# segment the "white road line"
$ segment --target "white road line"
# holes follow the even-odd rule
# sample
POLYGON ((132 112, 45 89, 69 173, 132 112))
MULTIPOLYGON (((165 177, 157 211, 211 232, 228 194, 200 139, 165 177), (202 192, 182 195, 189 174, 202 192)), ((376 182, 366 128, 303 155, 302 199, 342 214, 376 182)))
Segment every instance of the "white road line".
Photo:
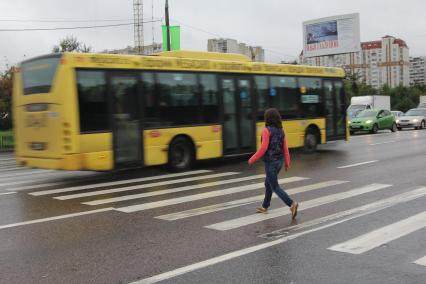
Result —
MULTIPOLYGON (((155 217, 155 218, 168 221, 172 221, 201 215, 220 211, 233 208, 250 204, 261 201, 265 195, 261 195, 232 201, 193 209, 159 216, 155 217)), ((285 191, 289 194, 295 194, 328 187, 337 185, 349 182, 347 181, 339 181, 335 180, 333 181, 328 181, 290 189, 285 191)), ((277 196, 273 194, 272 198, 277 198, 277 196)))
MULTIPOLYGON (((129 213, 151 209, 156 208, 179 204, 188 202, 226 195, 254 190, 264 187, 264 183, 250 184, 252 185, 241 186, 219 190, 188 196, 159 201, 136 205, 129 206, 125 207, 115 208, 115 210, 122 212, 129 213)), ((289 183, 308 179, 307 178, 299 177, 288 177, 290 178, 285 178, 278 181, 281 184, 289 183)))
POLYGON ((91 189, 103 187, 119 185, 148 181, 178 177, 191 175, 202 174, 212 172, 209 170, 198 170, 196 171, 192 171, 180 173, 172 174, 168 174, 156 176, 140 178, 123 180, 94 184, 58 189, 41 191, 30 193, 30 195, 36 196, 49 195, 59 193, 78 191, 87 189, 91 189))
POLYGON ((353 167, 362 165, 374 163, 379 161, 377 160, 371 160, 373 161, 368 161, 354 164, 343 166, 337 168, 339 169, 343 169, 353 167))
POLYGON ((96 210, 82 212, 74 213, 70 214, 62 215, 46 218, 41 219, 37 219, 29 221, 22 222, 9 224, 5 225, 0 225, 0 230, 27 225, 41 223, 57 220, 69 218, 86 215, 104 212, 111 211, 114 209, 112 208, 104 208, 96 210))
POLYGON ((153 192, 149 192, 138 194, 127 195, 119 197, 91 201, 89 202, 84 202, 81 204, 90 205, 92 206, 97 205, 111 203, 129 200, 139 199, 141 198, 161 195, 166 194, 179 192, 186 191, 194 189, 198 189, 228 184, 253 180, 263 178, 266 176, 262 174, 263 175, 258 175, 227 180, 214 182, 210 182, 202 184, 185 186, 176 188, 157 191, 153 192))
MULTIPOLYGON (((238 228, 252 224, 279 217, 289 215, 290 211, 283 207, 273 210, 269 210, 267 214, 255 214, 243 217, 221 222, 207 226, 205 227, 207 228, 216 230, 225 231, 238 228)), ((378 184, 372 184, 370 185, 348 191, 329 195, 310 200, 304 202, 300 202, 299 211, 301 211, 316 207, 352 197, 386 188, 392 185, 378 184)))
POLYGON ((16 194, 16 192, 2 192, 4 193, 0 193, 0 196, 5 195, 16 194))
MULTIPOLYGON (((179 268, 131 283, 132 284, 148 284, 155 283, 172 278, 207 267, 265 249, 272 247, 309 234, 329 228, 354 219, 368 215, 401 203, 410 201, 426 195, 426 188, 421 188, 416 190, 383 200, 365 205, 357 208, 342 212, 342 219, 317 227, 319 225, 325 222, 326 217, 318 218, 319 222, 315 222, 315 220, 310 221, 310 226, 303 226, 306 228, 315 227, 305 231, 292 233, 292 232, 276 240, 232 252, 179 268)), ((300 227, 306 223, 304 223, 287 228, 290 230, 295 227, 300 227)))
POLYGON ((170 185, 174 184, 181 183, 196 181, 227 176, 241 174, 237 172, 224 172, 226 173, 221 173, 202 176, 199 176, 188 178, 173 180, 159 182, 146 184, 132 186, 120 188, 110 189, 90 192, 54 197, 54 199, 61 200, 67 200, 85 197, 101 195, 120 192, 138 190, 151 187, 160 186, 170 185))
POLYGON ((378 143, 369 144, 369 146, 373 146, 387 144, 394 143, 397 141, 387 141, 378 143))
POLYGON ((29 176, 43 174, 49 175, 57 171, 53 170, 44 170, 46 169, 38 170, 32 170, 26 169, 19 173, 14 174, 10 174, 0 175, 1 180, 8 179, 24 176, 29 176))
POLYGON ((1 166, 0 167, 0 173, 13 170, 21 170, 25 168, 20 167, 15 166, 17 165, 3 165, 1 166))
POLYGON ((415 215, 395 223, 386 226, 365 234, 353 239, 335 245, 327 249, 335 251, 348 253, 353 254, 361 254, 397 239, 405 236, 418 230, 422 229, 426 227, 426 211, 415 215))
POLYGON ((8 159, 0 159, 0 162, 5 161, 15 161, 15 158, 12 158, 8 159))
POLYGON ((76 183, 75 179, 78 178, 78 182, 95 181, 99 179, 99 175, 94 175, 93 173, 85 172, 58 172, 58 175, 54 176, 48 175, 50 176, 40 176, 40 175, 32 177, 31 176, 25 177, 25 179, 21 177, 19 181, 13 181, 2 183, 0 183, 0 188, 5 190, 18 191, 22 191, 24 190, 41 188, 51 186, 64 185, 76 183), (39 183, 45 181, 49 178, 56 179, 66 179, 66 181, 60 181, 48 183, 39 183), (21 187, 16 187, 4 188, 2 187, 16 186, 25 185, 21 187))
POLYGON ((422 266, 426 266, 426 256, 423 257, 413 262, 414 263, 422 266))

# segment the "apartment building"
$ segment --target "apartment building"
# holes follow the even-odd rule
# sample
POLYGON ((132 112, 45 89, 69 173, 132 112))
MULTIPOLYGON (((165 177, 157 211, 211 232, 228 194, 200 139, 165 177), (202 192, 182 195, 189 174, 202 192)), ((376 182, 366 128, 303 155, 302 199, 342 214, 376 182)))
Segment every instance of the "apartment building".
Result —
POLYGON ((395 87, 401 85, 406 86, 410 86, 410 70, 409 49, 405 41, 391 36, 384 36, 381 40, 365 42, 361 42, 361 51, 341 54, 336 54, 305 58, 302 53, 300 57, 300 63, 315 66, 343 67, 348 72, 357 76, 359 80, 376 88, 380 88, 386 84, 391 87, 395 87))
POLYGON ((264 62, 265 58, 264 49, 259 46, 250 46, 244 43, 238 43, 238 41, 233 39, 225 39, 220 38, 220 39, 208 39, 207 50, 210 52, 234 53, 242 54, 257 62, 264 62))
POLYGON ((425 56, 421 56, 419 57, 410 57, 410 85, 422 85, 426 84, 426 67, 425 69, 426 58, 425 56))

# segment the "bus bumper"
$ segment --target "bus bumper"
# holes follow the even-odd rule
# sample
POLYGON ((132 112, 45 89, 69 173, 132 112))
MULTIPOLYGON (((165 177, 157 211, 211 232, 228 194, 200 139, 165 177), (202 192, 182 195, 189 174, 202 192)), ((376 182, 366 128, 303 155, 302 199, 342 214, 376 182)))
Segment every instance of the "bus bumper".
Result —
POLYGON ((17 165, 22 166, 33 168, 67 170, 71 171, 82 170, 108 171, 113 169, 113 164, 111 154, 110 152, 100 152, 96 153, 73 154, 65 155, 59 158, 46 158, 24 157, 16 157, 17 165))

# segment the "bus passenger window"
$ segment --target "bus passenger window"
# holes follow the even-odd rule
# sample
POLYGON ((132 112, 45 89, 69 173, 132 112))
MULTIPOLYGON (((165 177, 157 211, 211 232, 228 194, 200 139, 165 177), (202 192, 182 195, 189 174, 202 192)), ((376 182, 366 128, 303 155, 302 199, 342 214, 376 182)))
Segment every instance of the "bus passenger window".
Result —
POLYGON ((155 86, 154 74, 149 72, 144 72, 142 76, 143 88, 142 95, 145 103, 144 116, 144 126, 148 128, 153 128, 161 126, 161 120, 159 115, 156 101, 155 86))
POLYGON ((271 82, 269 91, 269 95, 271 99, 271 107, 277 108, 281 114, 284 119, 291 119, 299 117, 299 93, 296 77, 272 76, 270 78, 271 82))
POLYGON ((195 74, 183 73, 157 73, 157 84, 158 82, 160 92, 159 97, 159 107, 160 113, 164 126, 187 125, 199 123, 199 113, 198 88, 197 82, 195 74))
POLYGON ((80 123, 80 133, 89 132, 109 131, 111 129, 109 123, 109 115, 108 103, 106 97, 106 83, 104 71, 99 71, 77 70, 77 86, 79 103, 80 123))
POLYGON ((316 118, 322 116, 321 103, 322 103, 321 96, 321 78, 299 78, 299 84, 301 92, 300 98, 302 115, 303 118, 316 118))
POLYGON ((268 100, 269 93, 268 82, 268 77, 266 76, 254 76, 255 85, 255 89, 257 96, 257 105, 258 103, 257 112, 257 119, 263 121, 264 119, 264 113, 266 109, 267 109, 269 105, 268 100))
POLYGON ((219 122, 219 117, 218 94, 218 90, 216 78, 216 75, 212 74, 200 74, 200 83, 202 98, 202 102, 203 108, 202 115, 203 123, 215 123, 219 122))

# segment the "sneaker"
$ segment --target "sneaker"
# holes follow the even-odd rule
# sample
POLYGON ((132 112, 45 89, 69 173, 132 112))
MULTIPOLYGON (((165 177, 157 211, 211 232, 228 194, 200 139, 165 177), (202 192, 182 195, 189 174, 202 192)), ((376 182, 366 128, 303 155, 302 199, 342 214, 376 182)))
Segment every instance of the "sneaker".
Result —
POLYGON ((261 207, 257 207, 256 210, 257 213, 267 213, 268 209, 266 208, 261 207))
POLYGON ((298 204, 299 206, 298 202, 294 201, 291 207, 290 208, 290 209, 292 216, 293 221, 296 217, 298 212, 298 204))

